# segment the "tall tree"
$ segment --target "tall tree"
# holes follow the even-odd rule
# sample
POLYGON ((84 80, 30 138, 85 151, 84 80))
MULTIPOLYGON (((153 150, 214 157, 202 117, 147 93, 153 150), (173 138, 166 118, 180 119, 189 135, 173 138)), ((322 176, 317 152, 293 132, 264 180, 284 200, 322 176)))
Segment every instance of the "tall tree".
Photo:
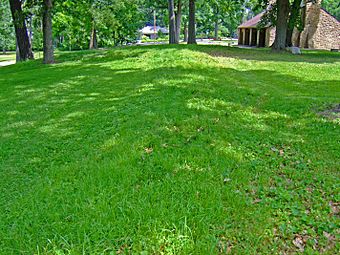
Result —
POLYGON ((52 16, 53 0, 44 0, 43 3, 43 62, 46 64, 50 64, 54 63, 54 52, 53 45, 52 24, 52 16))
POLYGON ((0 48, 4 54, 7 50, 13 50, 15 47, 15 33, 13 24, 10 10, 9 6, 9 2, 1 0, 0 3, 0 48))
POLYGON ((176 23, 174 7, 174 0, 168 0, 168 4, 169 18, 169 44, 174 44, 178 43, 176 36, 176 23))
POLYGON ((287 47, 291 47, 292 45, 292 39, 294 28, 296 27, 299 20, 299 18, 301 10, 300 5, 301 7, 301 1, 303 0, 294 0, 290 9, 291 10, 289 16, 288 24, 287 29, 286 41, 286 45, 287 47))
POLYGON ((18 0, 10 0, 10 7, 12 15, 14 25, 15 29, 16 39, 18 49, 17 52, 17 61, 23 61, 34 58, 27 30, 24 13, 22 9, 22 1, 18 0))
POLYGON ((97 37, 97 32, 95 24, 95 20, 92 21, 92 26, 90 39, 90 43, 89 48, 92 49, 96 49, 98 48, 97 37))
POLYGON ((290 6, 289 0, 277 0, 277 12, 276 31, 275 40, 273 44, 272 49, 275 51, 280 51, 285 49, 286 47, 286 42, 288 23, 287 23, 289 12, 289 4, 290 6))
POLYGON ((196 44, 196 15, 195 0, 189 0, 189 18, 188 35, 188 44, 196 44))
POLYGON ((182 0, 178 0, 177 5, 177 9, 175 14, 176 18, 176 43, 179 43, 180 39, 181 27, 182 11, 182 0))
POLYGON ((323 0, 322 3, 322 7, 324 8, 331 14, 339 20, 340 20, 340 1, 338 0, 323 0))

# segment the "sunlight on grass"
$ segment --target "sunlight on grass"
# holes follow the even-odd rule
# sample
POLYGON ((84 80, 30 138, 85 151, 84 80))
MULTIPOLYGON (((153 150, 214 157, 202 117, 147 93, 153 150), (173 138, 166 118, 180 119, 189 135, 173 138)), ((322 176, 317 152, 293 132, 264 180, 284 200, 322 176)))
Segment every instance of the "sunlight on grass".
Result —
POLYGON ((57 65, 45 66, 38 60, 1 68, 0 73, 0 219, 0 253, 7 254, 241 254, 292 254, 299 250, 292 241, 302 236, 305 241, 305 252, 309 254, 318 253, 334 254, 339 248, 337 241, 339 199, 339 146, 340 128, 338 121, 318 114, 340 102, 340 62, 338 53, 305 51, 303 55, 273 54, 266 50, 254 50, 212 46, 156 46, 119 48, 111 50, 68 52, 57 52, 57 65))

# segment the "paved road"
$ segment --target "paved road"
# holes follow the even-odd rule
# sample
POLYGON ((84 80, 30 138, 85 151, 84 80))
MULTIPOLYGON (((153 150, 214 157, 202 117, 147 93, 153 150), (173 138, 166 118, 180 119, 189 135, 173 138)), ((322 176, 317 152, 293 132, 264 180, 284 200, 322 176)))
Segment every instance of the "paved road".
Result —
POLYGON ((12 61, 0 61, 0 67, 7 66, 15 64, 15 60, 10 60, 12 61))

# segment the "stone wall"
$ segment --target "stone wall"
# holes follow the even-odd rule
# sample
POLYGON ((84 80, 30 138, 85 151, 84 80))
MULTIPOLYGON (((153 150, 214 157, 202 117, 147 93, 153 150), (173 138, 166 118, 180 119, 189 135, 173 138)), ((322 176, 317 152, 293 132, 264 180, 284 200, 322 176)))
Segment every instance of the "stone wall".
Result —
POLYGON ((319 23, 320 19, 321 5, 321 0, 318 0, 316 4, 309 3, 306 8, 307 10, 306 12, 305 27, 301 34, 300 39, 300 47, 305 48, 314 48, 314 36, 317 30, 319 23))
POLYGON ((266 44, 265 42, 266 47, 271 47, 275 40, 276 31, 276 27, 271 27, 266 29, 266 44))
POLYGON ((293 35, 293 45, 303 47, 301 48, 322 49, 339 49, 340 45, 340 22, 335 19, 332 15, 328 14, 325 10, 321 9, 321 0, 318 0, 316 4, 309 3, 307 6, 305 29, 300 34, 296 29, 293 35))
POLYGON ((340 49, 340 22, 338 21, 332 16, 325 11, 321 9, 320 16, 320 21, 315 33, 309 46, 310 48, 323 49, 340 49))
MULTIPOLYGON (((292 39, 293 45, 301 48, 322 49, 330 50, 331 49, 340 49, 340 23, 338 20, 321 8, 321 4, 322 0, 316 0, 316 4, 308 3, 306 7, 305 28, 301 33, 296 29, 294 29, 292 39)), ((275 38, 276 28, 267 28, 266 30, 265 47, 271 47, 274 42, 275 38)), ((244 44, 244 42, 240 42, 240 44, 244 44)), ((271 3, 276 1, 272 0, 271 3)))

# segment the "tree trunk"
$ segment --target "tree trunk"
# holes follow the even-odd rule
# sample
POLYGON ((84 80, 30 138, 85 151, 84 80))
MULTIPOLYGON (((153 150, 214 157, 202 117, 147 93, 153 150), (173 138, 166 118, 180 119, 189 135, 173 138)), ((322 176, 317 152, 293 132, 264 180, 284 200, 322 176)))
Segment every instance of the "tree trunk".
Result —
POLYGON ((176 21, 176 43, 179 43, 180 39, 181 30, 181 26, 182 10, 182 1, 180 0, 178 0, 177 6, 176 21))
POLYGON ((28 27, 29 27, 28 32, 29 30, 29 42, 31 46, 32 49, 33 47, 33 24, 32 15, 30 15, 28 27))
POLYGON ((169 18, 169 44, 175 44, 177 43, 176 34, 176 24, 174 8, 174 0, 168 0, 168 4, 169 18))
POLYGON ((188 40, 188 33, 187 22, 185 22, 184 25, 184 42, 187 42, 188 40))
POLYGON ((188 44, 196 44, 196 32, 195 9, 195 0, 189 0, 189 21, 188 38, 188 44))
POLYGON ((286 45, 287 47, 291 47, 292 45, 292 38, 293 32, 298 20, 300 10, 301 0, 294 0, 293 4, 292 5, 288 22, 287 34, 286 39, 286 45))
POLYGON ((18 51, 17 57, 17 61, 24 61, 28 59, 32 59, 34 58, 31 45, 29 39, 26 26, 24 13, 23 13, 22 9, 22 5, 20 0, 10 0, 10 7, 12 15, 14 25, 15 29, 16 39, 18 51))
POLYGON ((277 18, 276 33, 275 40, 273 44, 272 49, 275 51, 279 51, 284 50, 286 46, 286 42, 287 30, 288 25, 287 21, 289 13, 289 0, 278 0, 277 3, 277 7, 278 9, 277 14, 277 18))
POLYGON ((218 36, 219 28, 218 20, 215 21, 214 34, 214 39, 217 40, 218 40, 218 36))
POLYGON ((218 18, 219 14, 219 10, 218 6, 214 6, 216 7, 214 15, 215 16, 214 19, 215 17, 214 32, 214 39, 217 40, 218 40, 219 24, 218 18))
POLYGON ((17 63, 21 61, 19 48, 18 43, 16 40, 16 61, 17 63))
POLYGON ((92 49, 96 49, 98 48, 97 39, 97 34, 95 26, 95 22, 93 21, 91 33, 90 42, 89 48, 92 49))
POLYGON ((52 24, 52 16, 53 0, 44 0, 43 5, 43 62, 46 64, 50 64, 54 63, 54 52, 53 45, 52 24))

